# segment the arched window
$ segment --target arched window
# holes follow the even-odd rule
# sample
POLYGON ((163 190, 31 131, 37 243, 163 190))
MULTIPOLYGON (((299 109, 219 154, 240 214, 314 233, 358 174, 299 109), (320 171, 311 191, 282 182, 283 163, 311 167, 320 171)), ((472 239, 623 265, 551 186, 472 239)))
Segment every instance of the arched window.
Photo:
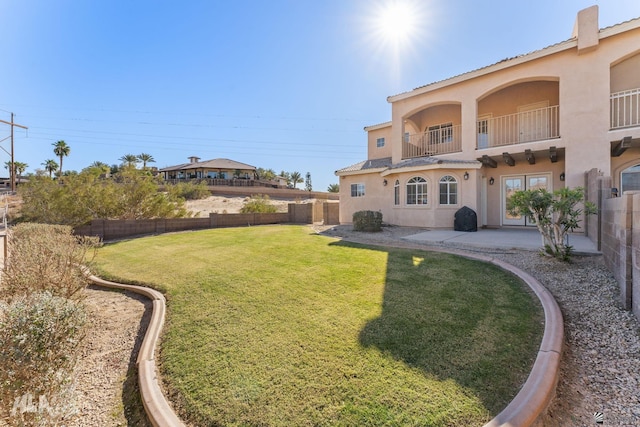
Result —
POLYGON ((622 171, 621 176, 621 184, 620 195, 624 191, 636 191, 640 190, 640 165, 636 165, 626 169, 622 171))
POLYGON ((428 200, 427 197, 427 182, 424 178, 420 177, 413 177, 408 181, 406 186, 407 196, 407 205, 426 205, 428 200))
POLYGON ((394 205, 400 205, 400 184, 399 180, 396 180, 394 186, 394 205))
POLYGON ((439 182, 439 199, 441 205, 453 205, 457 204, 457 181, 453 176, 447 175, 441 178, 439 182))

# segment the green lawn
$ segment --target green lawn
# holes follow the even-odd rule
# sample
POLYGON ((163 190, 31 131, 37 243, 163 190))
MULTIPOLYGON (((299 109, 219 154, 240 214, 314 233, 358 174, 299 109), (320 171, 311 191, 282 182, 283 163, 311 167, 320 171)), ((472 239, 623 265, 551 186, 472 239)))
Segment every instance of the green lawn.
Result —
POLYGON ((156 236, 110 244, 98 251, 97 272, 112 279, 149 284, 164 291, 168 300, 168 317, 160 357, 162 373, 183 417, 198 425, 325 426, 438 426, 481 425, 502 410, 524 383, 539 347, 543 327, 541 307, 519 279, 491 265, 446 254, 350 244, 315 234, 305 226, 269 226, 212 230, 156 236))

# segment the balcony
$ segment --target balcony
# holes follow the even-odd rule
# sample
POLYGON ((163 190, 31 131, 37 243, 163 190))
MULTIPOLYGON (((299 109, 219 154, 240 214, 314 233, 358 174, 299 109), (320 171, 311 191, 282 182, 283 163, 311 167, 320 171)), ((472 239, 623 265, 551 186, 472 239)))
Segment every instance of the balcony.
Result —
POLYGON ((477 121, 477 148, 482 149, 517 144, 559 138, 559 105, 534 109, 498 117, 485 118, 477 121))
POLYGON ((611 121, 610 125, 612 130, 617 129, 636 126, 640 125, 640 88, 628 90, 610 94, 610 107, 611 121))
POLYGON ((462 151, 461 140, 461 125, 454 126, 450 124, 445 124, 431 127, 423 133, 415 134, 405 134, 403 145, 402 159, 418 157, 437 155, 462 151))

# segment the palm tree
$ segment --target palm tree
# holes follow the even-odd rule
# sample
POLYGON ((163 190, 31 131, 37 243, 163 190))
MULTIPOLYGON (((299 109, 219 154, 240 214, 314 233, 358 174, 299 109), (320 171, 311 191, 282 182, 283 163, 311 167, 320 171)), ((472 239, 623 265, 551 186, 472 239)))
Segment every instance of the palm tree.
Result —
POLYGON ((82 171, 82 172, 86 172, 85 171, 93 173, 97 175, 108 175, 110 171, 110 166, 107 164, 103 162, 99 161, 95 161, 82 171))
POLYGON ((58 164, 55 160, 49 159, 42 163, 42 164, 47 172, 49 172, 50 178, 52 178, 52 174, 57 170, 58 170, 59 165, 58 164))
POLYGON ((58 176, 62 177, 63 157, 70 155, 70 148, 64 140, 60 140, 52 144, 54 147, 54 154, 58 156, 60 161, 59 165, 58 176))
POLYGON ((142 161, 143 165, 143 169, 146 169, 147 165, 147 163, 151 163, 155 162, 155 160, 151 154, 143 153, 142 153, 137 156, 138 160, 142 161))
POLYGON ((13 169, 11 166, 11 161, 7 161, 5 164, 5 168, 10 171, 10 175, 12 184, 12 189, 14 189, 15 182, 20 182, 21 174, 28 168, 28 164, 21 162, 13 162, 13 169))
POLYGON ((21 178, 21 175, 25 172, 29 165, 23 162, 14 162, 14 165, 15 171, 17 175, 17 181, 19 182, 21 178))
POLYGON ((302 183, 304 181, 300 173, 301 172, 295 171, 290 174, 290 176, 291 182, 293 186, 294 189, 297 188, 297 184, 300 183, 302 183))
POLYGON ((127 154, 118 159, 122 162, 122 163, 129 167, 135 167, 140 161, 138 156, 131 154, 127 154))
POLYGON ((327 189, 328 192, 331 193, 339 193, 339 184, 330 184, 327 189))

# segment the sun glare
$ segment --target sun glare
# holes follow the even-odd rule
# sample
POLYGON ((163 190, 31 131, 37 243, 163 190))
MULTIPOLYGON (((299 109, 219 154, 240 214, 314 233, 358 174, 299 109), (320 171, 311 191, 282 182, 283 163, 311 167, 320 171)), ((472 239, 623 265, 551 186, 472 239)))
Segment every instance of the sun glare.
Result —
POLYGON ((376 25, 381 37, 387 42, 395 44, 401 44, 406 42, 414 35, 416 28, 417 10, 409 3, 405 1, 391 1, 385 5, 380 7, 376 19, 376 25))

